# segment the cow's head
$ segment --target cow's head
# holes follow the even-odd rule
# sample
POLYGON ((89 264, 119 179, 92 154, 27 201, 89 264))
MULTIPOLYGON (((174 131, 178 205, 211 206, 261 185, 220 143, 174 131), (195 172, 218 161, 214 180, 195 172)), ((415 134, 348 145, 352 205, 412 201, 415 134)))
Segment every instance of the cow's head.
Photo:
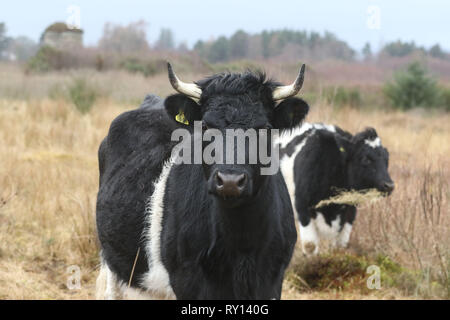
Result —
MULTIPOLYGON (((269 137, 266 147, 271 150, 270 129, 288 130, 301 124, 309 109, 307 103, 301 99, 292 97, 301 89, 304 76, 305 66, 303 65, 297 78, 292 85, 283 86, 273 81, 266 79, 264 73, 255 73, 248 71, 242 74, 226 73, 217 74, 195 83, 185 83, 180 81, 168 63, 170 81, 173 87, 179 94, 169 96, 165 101, 165 108, 171 119, 180 120, 180 114, 183 121, 178 121, 178 125, 188 128, 192 128, 195 121, 201 121, 204 132, 213 129, 223 135, 223 156, 225 160, 228 154, 233 154, 236 158, 236 151, 226 146, 226 139, 230 134, 231 129, 240 129, 244 132, 249 129, 255 129, 257 140, 261 142, 261 129, 268 133, 269 137)), ((265 179, 260 173, 261 163, 259 157, 256 165, 248 162, 251 151, 246 143, 245 152, 245 164, 240 164, 236 161, 232 164, 209 164, 203 163, 205 177, 208 182, 209 192, 217 196, 221 200, 226 200, 227 204, 237 205, 256 195, 265 179)), ((209 144, 204 142, 203 149, 209 144)), ((239 147, 236 142, 234 147, 239 147)))
POLYGON ((383 147, 375 129, 368 128, 352 137, 350 141, 342 143, 342 148, 345 148, 348 154, 347 165, 348 181, 351 188, 357 190, 375 188, 382 192, 391 193, 394 188, 394 183, 391 178, 388 171, 389 155, 387 149, 383 147))

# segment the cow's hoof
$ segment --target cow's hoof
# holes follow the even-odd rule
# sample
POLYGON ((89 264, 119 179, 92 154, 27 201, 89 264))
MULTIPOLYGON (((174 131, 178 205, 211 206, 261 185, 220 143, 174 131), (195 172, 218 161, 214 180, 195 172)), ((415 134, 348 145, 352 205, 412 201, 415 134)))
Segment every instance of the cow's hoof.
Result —
POLYGON ((316 253, 316 251, 317 247, 315 243, 311 242, 308 242, 304 244, 303 249, 305 254, 308 255, 312 255, 316 253))

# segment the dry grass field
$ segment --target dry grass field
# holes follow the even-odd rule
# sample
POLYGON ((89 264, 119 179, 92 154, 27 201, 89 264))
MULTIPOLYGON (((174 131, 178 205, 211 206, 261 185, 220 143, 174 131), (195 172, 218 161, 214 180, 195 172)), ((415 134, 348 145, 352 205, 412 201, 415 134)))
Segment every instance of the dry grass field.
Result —
MULTIPOLYGON (((48 88, 59 80, 47 76, 27 76, 2 71, 0 85, 6 98, 0 99, 0 299, 93 299, 99 260, 95 226, 95 207, 98 184, 97 149, 111 122, 118 115, 139 105, 119 96, 130 89, 142 99, 147 91, 163 95, 171 91, 165 76, 146 79, 136 76, 128 76, 130 81, 119 81, 115 74, 88 75, 93 83, 115 95, 97 99, 90 112, 82 114, 69 102, 63 99, 48 99, 48 88), (69 290, 66 285, 69 276, 68 269, 72 264, 80 267, 82 277, 80 290, 69 290), (101 81, 107 77, 115 79, 106 85, 101 81), (20 84, 29 95, 22 97, 20 84)), ((375 127, 390 152, 390 173, 397 186, 391 197, 373 203, 361 205, 348 250, 338 252, 329 252, 309 261, 297 253, 287 274, 283 294, 284 299, 376 299, 429 298, 448 299, 450 295, 450 165, 450 114, 417 110, 406 112, 382 110, 363 111, 346 107, 336 108, 320 100, 312 105, 307 120, 336 124, 354 133, 369 125, 375 127), (380 264, 382 273, 381 290, 370 290, 364 285, 368 275, 361 271, 367 264, 380 264), (326 274, 313 287, 306 277, 320 276, 322 271, 326 274)))

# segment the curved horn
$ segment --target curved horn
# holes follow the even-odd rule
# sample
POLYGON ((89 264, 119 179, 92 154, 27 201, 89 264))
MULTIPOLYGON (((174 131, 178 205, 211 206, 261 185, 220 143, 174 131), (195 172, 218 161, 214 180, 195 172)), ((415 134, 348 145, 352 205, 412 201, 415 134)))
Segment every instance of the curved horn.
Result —
POLYGON ((274 101, 285 99, 292 96, 296 95, 298 93, 302 86, 304 78, 305 66, 305 64, 303 64, 297 77, 295 81, 290 85, 277 87, 273 90, 272 95, 274 101))
POLYGON ((202 92, 201 88, 197 85, 193 83, 187 83, 183 82, 176 76, 170 63, 169 62, 167 63, 168 69, 168 74, 170 82, 173 88, 180 93, 184 94, 192 98, 199 99, 200 99, 202 92))

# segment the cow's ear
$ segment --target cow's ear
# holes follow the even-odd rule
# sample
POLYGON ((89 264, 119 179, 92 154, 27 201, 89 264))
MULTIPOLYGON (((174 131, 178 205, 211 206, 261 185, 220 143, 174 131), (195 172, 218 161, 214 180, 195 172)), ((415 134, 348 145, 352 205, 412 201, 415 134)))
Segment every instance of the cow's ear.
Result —
POLYGON ((170 96, 165 99, 164 104, 166 110, 170 118, 177 122, 180 126, 193 126, 195 121, 201 120, 201 115, 200 106, 194 101, 190 98, 182 94, 175 94, 170 96))
POLYGON ((336 133, 332 136, 334 136, 334 140, 341 156, 344 160, 347 160, 350 156, 353 150, 353 145, 354 145, 352 141, 346 137, 336 133))
POLYGON ((300 125, 309 111, 309 107, 307 103, 303 100, 299 98, 288 98, 283 101, 276 106, 274 113, 273 127, 276 129, 284 130, 293 128, 300 125))
POLYGON ((349 158, 353 150, 353 142, 347 137, 338 133, 327 130, 317 130, 317 135, 320 140, 320 144, 326 148, 330 148, 330 154, 339 154, 340 158, 345 161, 349 158))
POLYGON ((377 138, 378 136, 378 135, 375 129, 371 127, 367 127, 365 130, 358 133, 353 137, 352 141, 355 143, 361 143, 365 141, 366 139, 373 140, 377 138))

